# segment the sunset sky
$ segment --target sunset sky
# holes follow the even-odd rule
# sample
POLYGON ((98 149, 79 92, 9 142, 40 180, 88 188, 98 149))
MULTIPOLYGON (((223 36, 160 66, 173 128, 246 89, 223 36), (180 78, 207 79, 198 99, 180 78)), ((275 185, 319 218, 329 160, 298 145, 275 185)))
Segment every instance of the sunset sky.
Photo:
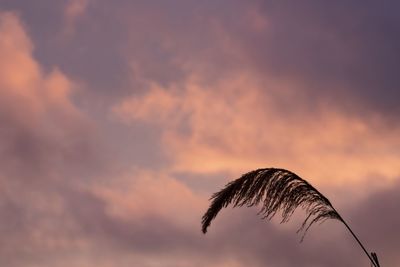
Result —
POLYGON ((225 209, 219 214, 206 235, 201 234, 201 218, 208 206, 211 194, 245 172, 262 167, 278 167, 291 170, 307 180, 327 196, 364 243, 368 250, 377 252, 382 266, 400 266, 400 72, 400 3, 396 1, 363 1, 187 0, 0 0, 0 267, 307 267, 370 266, 368 260, 344 226, 335 220, 311 228, 304 242, 296 232, 305 213, 300 210, 288 224, 279 225, 279 218, 264 222, 253 208, 225 209))

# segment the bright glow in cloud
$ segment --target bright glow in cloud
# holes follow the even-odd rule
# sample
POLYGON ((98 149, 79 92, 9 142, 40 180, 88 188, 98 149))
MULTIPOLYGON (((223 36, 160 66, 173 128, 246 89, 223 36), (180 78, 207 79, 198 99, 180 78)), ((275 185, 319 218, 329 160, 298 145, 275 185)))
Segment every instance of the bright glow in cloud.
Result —
POLYGON ((123 220, 128 220, 150 217, 155 215, 160 216, 169 220, 174 217, 173 221, 177 223, 182 227, 188 227, 197 224, 199 218, 191 216, 195 213, 200 214, 205 207, 206 201, 193 193, 189 188, 173 178, 161 173, 143 170, 133 170, 133 171, 119 177, 114 177, 111 181, 107 181, 103 184, 100 183, 94 186, 93 193, 105 200, 108 204, 108 210, 112 216, 115 216, 123 220))
POLYGON ((212 85, 205 86, 198 80, 191 78, 178 85, 165 88, 152 84, 144 95, 128 98, 113 110, 126 122, 145 121, 151 124, 159 125, 162 132, 165 149, 174 160, 173 170, 198 173, 208 173, 226 171, 237 174, 257 167, 270 166, 284 167, 295 170, 312 180, 331 184, 352 181, 362 181, 373 175, 394 179, 399 175, 398 160, 400 154, 394 147, 400 147, 399 130, 386 131, 386 127, 378 119, 364 118, 346 114, 328 105, 317 104, 308 111, 296 110, 296 106, 285 105, 280 100, 283 94, 287 97, 296 97, 295 84, 275 82, 261 85, 254 76, 250 74, 234 74, 212 85))
POLYGON ((57 68, 48 74, 44 74, 37 62, 32 58, 33 46, 30 40, 26 34, 17 16, 12 13, 0 13, 0 56, 2 59, 0 63, 0 91, 4 103, 20 102, 21 106, 7 104, 8 108, 14 109, 15 113, 20 115, 26 117, 26 122, 35 122, 31 120, 36 116, 60 116, 67 114, 72 117, 79 116, 77 110, 71 102, 69 97, 72 89, 72 82, 62 73, 57 68), (50 115, 49 110, 56 112, 50 115), (24 107, 24 112, 19 108, 24 107))
POLYGON ((31 255, 39 251, 59 251, 77 247, 84 248, 87 243, 82 236, 70 235, 80 227, 66 212, 66 201, 64 195, 69 189, 69 183, 64 177, 80 168, 79 165, 90 163, 90 141, 86 138, 90 132, 90 122, 71 101, 71 95, 74 85, 72 81, 56 68, 46 74, 33 56, 33 45, 17 15, 11 12, 0 13, 0 140, 0 167, 1 200, 2 204, 0 212, 10 214, 5 223, 7 227, 2 233, 5 238, 4 243, 0 243, 0 254, 3 259, 7 256, 6 265, 15 266, 11 263, 23 260, 21 255, 31 255))
POLYGON ((0 13, 0 214, 1 221, 0 262, 7 267, 126 266, 160 267, 319 266, 361 266, 365 260, 341 225, 334 221, 315 228, 301 246, 291 224, 283 225, 261 221, 252 209, 225 210, 217 219, 212 230, 204 237, 200 230, 201 217, 208 204, 208 197, 227 181, 253 168, 273 166, 287 168, 309 180, 335 203, 369 247, 378 249, 384 265, 397 266, 399 234, 392 230, 399 224, 400 217, 394 211, 399 200, 400 125, 397 120, 398 78, 398 40, 396 8, 389 5, 390 13, 378 4, 365 3, 362 7, 353 3, 324 5, 314 2, 288 5, 277 1, 117 1, 92 0, 40 1, 13 0, 2 3, 0 7, 16 11, 0 13))

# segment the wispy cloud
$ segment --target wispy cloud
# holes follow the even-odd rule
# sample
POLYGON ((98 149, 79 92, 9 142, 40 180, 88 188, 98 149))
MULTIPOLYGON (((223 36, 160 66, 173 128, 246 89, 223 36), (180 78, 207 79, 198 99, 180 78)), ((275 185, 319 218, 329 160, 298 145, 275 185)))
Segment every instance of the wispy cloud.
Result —
POLYGON ((393 230, 399 220, 394 203, 398 203, 400 174, 398 164, 400 147, 396 83, 398 64, 397 4, 382 5, 370 2, 361 7, 355 2, 321 4, 316 1, 298 4, 273 1, 134 1, 122 0, 117 3, 101 0, 38 1, 1 0, 0 8, 14 11, 0 13, 0 214, 1 221, 0 265, 13 267, 122 266, 166 267, 287 266, 356 266, 364 264, 363 256, 341 225, 330 222, 312 229, 304 243, 298 245, 295 229, 297 225, 261 221, 252 209, 224 210, 207 236, 201 234, 200 221, 211 194, 228 181, 253 168, 273 166, 288 168, 310 181, 329 197, 370 249, 376 250, 384 266, 396 266, 399 235, 393 230))
POLYGON ((68 249, 72 247, 84 247, 86 242, 82 237, 70 235, 77 227, 65 208, 69 193, 77 189, 81 178, 76 178, 74 183, 66 177, 71 177, 85 170, 89 165, 93 166, 99 159, 94 152, 93 131, 90 120, 74 104, 70 98, 75 84, 57 68, 46 73, 33 56, 33 45, 17 15, 10 12, 2 12, 0 16, 0 93, 0 159, 1 206, 0 211, 5 227, 1 229, 3 238, 0 244, 0 254, 4 265, 17 266, 34 264, 28 259, 33 257, 37 261, 48 262, 43 253, 68 249))
POLYGON ((142 95, 127 98, 113 109, 125 123, 134 124, 142 121, 160 127, 165 148, 174 161, 173 170, 200 173, 208 173, 224 171, 233 171, 237 174, 259 166, 290 166, 316 181, 331 184, 353 181, 361 183, 369 177, 375 175, 392 180, 397 178, 399 174, 397 166, 398 153, 392 149, 400 145, 398 138, 399 129, 387 128, 384 122, 377 119, 347 114, 328 104, 316 102, 314 107, 299 108, 305 105, 296 91, 296 85, 287 81, 279 82, 261 83, 252 73, 246 74, 242 72, 233 74, 212 84, 205 85, 195 79, 188 79, 175 86, 167 87, 151 84, 147 92, 142 95), (289 103, 284 100, 289 97, 294 99, 289 103))
POLYGON ((64 14, 65 23, 64 28, 64 33, 68 36, 73 35, 76 29, 78 21, 79 21, 80 17, 84 16, 86 10, 89 4, 89 0, 69 0, 66 5, 65 7, 64 14))

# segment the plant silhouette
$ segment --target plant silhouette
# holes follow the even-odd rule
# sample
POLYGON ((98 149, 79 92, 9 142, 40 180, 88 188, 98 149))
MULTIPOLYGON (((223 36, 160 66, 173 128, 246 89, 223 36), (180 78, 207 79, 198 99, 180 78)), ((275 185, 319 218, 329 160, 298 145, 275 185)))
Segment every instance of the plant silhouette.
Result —
POLYGON ((231 204, 235 207, 262 205, 259 214, 261 214, 263 219, 270 219, 275 216, 279 210, 282 216, 282 223, 289 221, 290 217, 298 207, 305 209, 307 215, 298 232, 303 232, 302 240, 310 227, 317 222, 323 222, 328 219, 336 219, 343 223, 352 235, 368 257, 374 267, 380 267, 377 255, 373 252, 369 253, 348 225, 326 197, 305 180, 294 173, 284 169, 272 168, 264 168, 251 171, 243 175, 239 178, 229 183, 221 190, 213 194, 211 198, 212 202, 210 206, 202 218, 202 230, 205 234, 208 228, 221 209, 231 204))

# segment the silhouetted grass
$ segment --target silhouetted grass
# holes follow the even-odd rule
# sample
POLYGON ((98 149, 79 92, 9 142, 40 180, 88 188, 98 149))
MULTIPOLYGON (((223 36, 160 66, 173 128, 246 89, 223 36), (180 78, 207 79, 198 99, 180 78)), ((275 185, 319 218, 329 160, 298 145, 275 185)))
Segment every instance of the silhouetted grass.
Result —
POLYGON ((367 255, 374 267, 380 267, 376 253, 369 254, 358 238, 335 209, 327 198, 305 180, 294 173, 284 169, 270 168, 262 168, 246 173, 239 178, 229 183, 221 190, 213 194, 211 198, 212 202, 210 206, 202 218, 202 230, 205 234, 208 228, 221 209, 231 204, 235 207, 245 206, 249 207, 261 204, 261 208, 259 214, 263 214, 263 219, 271 219, 280 210, 282 217, 281 223, 287 222, 298 207, 305 209, 307 215, 298 232, 303 231, 302 240, 310 227, 317 222, 322 222, 328 219, 335 219, 341 221, 347 228, 367 255))

